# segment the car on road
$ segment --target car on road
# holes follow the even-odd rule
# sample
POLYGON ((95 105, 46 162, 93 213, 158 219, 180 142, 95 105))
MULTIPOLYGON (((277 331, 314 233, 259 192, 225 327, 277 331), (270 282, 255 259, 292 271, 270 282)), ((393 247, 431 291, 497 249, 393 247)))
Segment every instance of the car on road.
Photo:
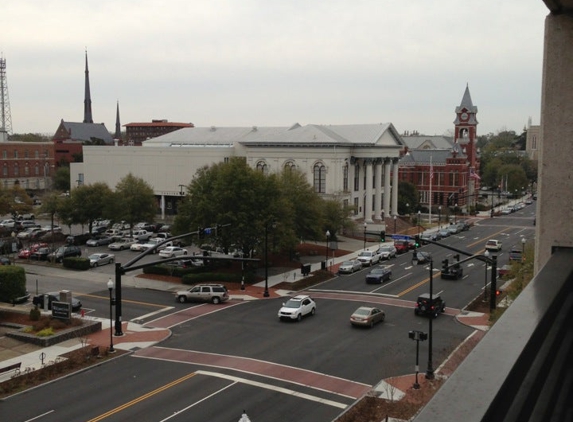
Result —
POLYGON ((418 297, 414 311, 415 315, 419 315, 430 316, 436 318, 439 314, 444 312, 446 307, 445 302, 442 298, 440 293, 431 295, 431 297, 429 293, 423 293, 418 297))
MULTIPOLYGON (((33 299, 32 303, 40 308, 44 308, 44 296, 48 295, 48 309, 51 310, 53 302, 60 302, 60 292, 50 292, 45 294, 35 295, 33 299)), ((81 301, 73 296, 71 302, 73 312, 77 312, 81 309, 82 305, 81 301)))
POLYGON ((380 256, 374 251, 364 250, 359 253, 357 259, 361 262, 363 266, 371 266, 380 262, 380 256))
POLYGON ((130 249, 133 244, 137 243, 136 241, 131 238, 119 238, 121 239, 115 241, 112 243, 108 245, 108 249, 116 251, 117 250, 121 251, 125 249, 130 249))
POLYGON ((509 261, 523 262, 523 258, 522 249, 516 246, 514 246, 510 249, 509 256, 509 261))
POLYGON ((392 273, 391 269, 387 267, 378 267, 373 269, 370 273, 366 275, 365 279, 366 283, 371 284, 380 284, 386 281, 390 280, 392 273))
POLYGON ((373 307, 361 306, 353 312, 350 318, 350 322, 352 326, 364 326, 372 328, 376 323, 385 321, 385 312, 378 308, 373 307))
POLYGON ((498 240, 494 239, 491 239, 487 241, 485 245, 485 250, 490 251, 500 251, 502 248, 502 242, 498 240))
POLYGON ((446 229, 440 229, 438 232, 441 238, 445 238, 449 237, 451 233, 446 229))
POLYGON ((420 235, 419 239, 421 244, 424 245, 429 243, 429 241, 435 242, 441 239, 440 233, 436 232, 425 232, 420 235))
POLYGON ((310 296, 306 295, 298 295, 289 299, 287 302, 283 303, 281 307, 278 312, 278 316, 280 320, 287 319, 300 321, 304 316, 309 315, 314 315, 316 311, 316 304, 310 296))
POLYGON ((188 252, 186 249, 176 246, 169 246, 159 251, 158 257, 163 258, 170 258, 179 256, 183 256, 188 254, 188 252))
POLYGON ((176 291, 176 300, 181 303, 192 302, 210 302, 214 304, 218 304, 227 301, 229 298, 228 292, 225 286, 220 284, 199 284, 185 290, 176 291))
POLYGON ((511 214, 513 209, 509 207, 505 208, 504 207, 501 211, 502 216, 503 215, 507 215, 511 214))
POLYGON ((462 278, 463 276, 463 269, 460 264, 455 263, 451 263, 454 264, 448 268, 447 271, 442 270, 440 275, 441 279, 452 279, 456 280, 462 278))
POLYGON ((388 244, 380 246, 376 252, 380 257, 381 260, 388 260, 396 257, 396 248, 391 244, 388 244))
POLYGON ((81 257, 81 250, 78 246, 72 245, 66 245, 58 248, 52 253, 48 256, 49 260, 52 260, 56 262, 62 262, 64 258, 73 257, 81 257))
POLYGON ((87 241, 86 244, 88 246, 102 246, 111 244, 113 241, 112 237, 104 235, 100 235, 92 238, 87 241))
POLYGON ((345 261, 340 264, 338 272, 344 274, 352 273, 356 271, 358 271, 362 269, 362 264, 359 260, 355 259, 356 260, 351 260, 345 261))
POLYGON ((93 267, 97 267, 103 265, 110 264, 114 263, 115 259, 115 255, 107 253, 94 253, 96 254, 92 254, 88 257, 90 261, 90 266, 93 267))
POLYGON ((415 253, 415 257, 414 257, 417 262, 418 265, 426 264, 430 262, 432 259, 431 253, 422 251, 418 251, 416 252, 415 253))
POLYGON ((395 249, 396 247, 397 254, 400 254, 408 252, 410 249, 410 245, 409 241, 405 240, 403 241, 395 241, 394 244, 395 249))

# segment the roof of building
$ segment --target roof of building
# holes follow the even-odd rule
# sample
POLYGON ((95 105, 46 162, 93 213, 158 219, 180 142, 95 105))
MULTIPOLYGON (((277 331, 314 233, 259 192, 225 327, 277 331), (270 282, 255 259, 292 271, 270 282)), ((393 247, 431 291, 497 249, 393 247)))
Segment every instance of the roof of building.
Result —
POLYGON ((211 127, 183 129, 148 140, 143 143, 144 146, 205 146, 209 145, 224 146, 233 146, 236 142, 251 146, 309 145, 384 146, 393 147, 405 145, 402 139, 391 123, 386 124, 329 125, 319 125, 311 124, 304 126, 297 124, 287 127, 211 127))
MULTIPOLYGON (((445 165, 448 158, 452 158, 452 150, 445 150, 442 149, 438 150, 409 150, 408 153, 403 156, 400 161, 400 165, 428 165, 432 162, 432 165, 445 165)), ((457 156, 461 158, 466 157, 466 155, 460 152, 457 156)))
POLYGON ((122 126, 127 127, 179 127, 183 128, 190 127, 194 127, 193 123, 180 123, 176 122, 158 121, 153 121, 151 122, 137 122, 129 123, 122 126))
POLYGON ((414 136, 402 136, 403 141, 410 150, 415 149, 451 149, 453 145, 453 138, 445 136, 436 135, 432 136, 420 135, 414 136))
POLYGON ((113 144, 113 138, 103 123, 92 123, 66 122, 62 120, 61 123, 69 133, 70 139, 78 141, 92 141, 92 138, 100 139, 109 144, 113 144))

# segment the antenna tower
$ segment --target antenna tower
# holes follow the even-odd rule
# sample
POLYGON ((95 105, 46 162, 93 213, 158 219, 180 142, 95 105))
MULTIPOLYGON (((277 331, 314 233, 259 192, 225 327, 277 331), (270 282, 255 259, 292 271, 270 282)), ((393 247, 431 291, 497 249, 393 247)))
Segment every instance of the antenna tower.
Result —
POLYGON ((0 57, 0 139, 7 134, 12 134, 12 127, 10 105, 9 101, 7 81, 6 74, 6 61, 4 57, 0 57))

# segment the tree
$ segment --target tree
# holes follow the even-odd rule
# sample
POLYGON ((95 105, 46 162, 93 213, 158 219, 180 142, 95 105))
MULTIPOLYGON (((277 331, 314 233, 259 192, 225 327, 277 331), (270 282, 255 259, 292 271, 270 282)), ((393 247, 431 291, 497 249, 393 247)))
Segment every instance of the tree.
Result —
POLYGON ((21 214, 28 213, 33 210, 33 202, 24 189, 19 184, 15 184, 14 186, 8 189, 2 189, 0 192, 0 211, 4 214, 10 214, 14 218, 21 214))
POLYGON ((100 182, 90 185, 82 185, 72 190, 71 194, 72 202, 77 210, 76 216, 80 220, 75 222, 83 225, 84 224, 88 224, 88 229, 91 234, 93 222, 94 220, 103 216, 106 206, 112 199, 112 192, 108 185, 100 182))
POLYGON ((398 213, 402 215, 415 212, 419 207, 419 197, 417 189, 415 185, 409 182, 404 181, 400 181, 398 185, 398 213))
POLYGON ((70 170, 68 166, 62 166, 58 167, 55 173, 53 181, 53 185, 55 189, 60 191, 65 192, 70 190, 70 170))
POLYGON ((116 209, 118 212, 115 217, 126 221, 132 228, 137 222, 144 221, 153 221, 158 209, 158 205, 154 195, 153 188, 141 178, 135 177, 130 173, 120 180, 116 186, 113 201, 111 201, 122 205, 116 209))

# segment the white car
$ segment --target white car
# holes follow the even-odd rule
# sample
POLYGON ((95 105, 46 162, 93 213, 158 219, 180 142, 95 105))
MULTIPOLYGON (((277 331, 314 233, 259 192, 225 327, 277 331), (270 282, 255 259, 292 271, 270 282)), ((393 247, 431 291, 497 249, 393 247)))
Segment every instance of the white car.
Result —
POLYGON ((169 258, 179 256, 187 255, 188 251, 185 249, 180 247, 174 246, 170 246, 165 248, 159 252, 159 257, 164 258, 169 258))
MULTIPOLYGON (((148 250, 165 241, 165 239, 160 238, 156 237, 158 238, 152 238, 144 244, 143 245, 143 250, 148 250)), ((169 241, 157 247, 152 253, 156 253, 166 248, 167 247, 173 246, 173 243, 169 241)))
POLYGON ((314 315, 316 311, 316 304, 313 299, 306 295, 298 295, 291 298, 285 303, 284 302, 278 313, 279 320, 286 319, 295 320, 300 321, 304 315, 314 315))
POLYGON ((357 258, 362 264, 364 266, 370 266, 379 263, 380 259, 380 255, 375 252, 367 250, 360 252, 357 258))
POLYGON ((498 240, 492 239, 491 239, 487 241, 485 246, 485 250, 492 251, 500 251, 502 248, 502 242, 498 240))
POLYGON ((396 248, 391 244, 387 245, 382 245, 377 251, 377 252, 380 256, 381 261, 382 260, 388 260, 392 258, 396 258, 396 248))
POLYGON ((122 238, 108 245, 109 250, 119 250, 130 249, 131 246, 136 243, 136 241, 130 238, 122 238))
POLYGON ((7 228, 15 228, 15 221, 12 219, 5 219, 0 222, 0 226, 7 228))
POLYGON ((145 250, 145 244, 142 242, 135 242, 130 246, 130 250, 132 251, 141 252, 145 250))

